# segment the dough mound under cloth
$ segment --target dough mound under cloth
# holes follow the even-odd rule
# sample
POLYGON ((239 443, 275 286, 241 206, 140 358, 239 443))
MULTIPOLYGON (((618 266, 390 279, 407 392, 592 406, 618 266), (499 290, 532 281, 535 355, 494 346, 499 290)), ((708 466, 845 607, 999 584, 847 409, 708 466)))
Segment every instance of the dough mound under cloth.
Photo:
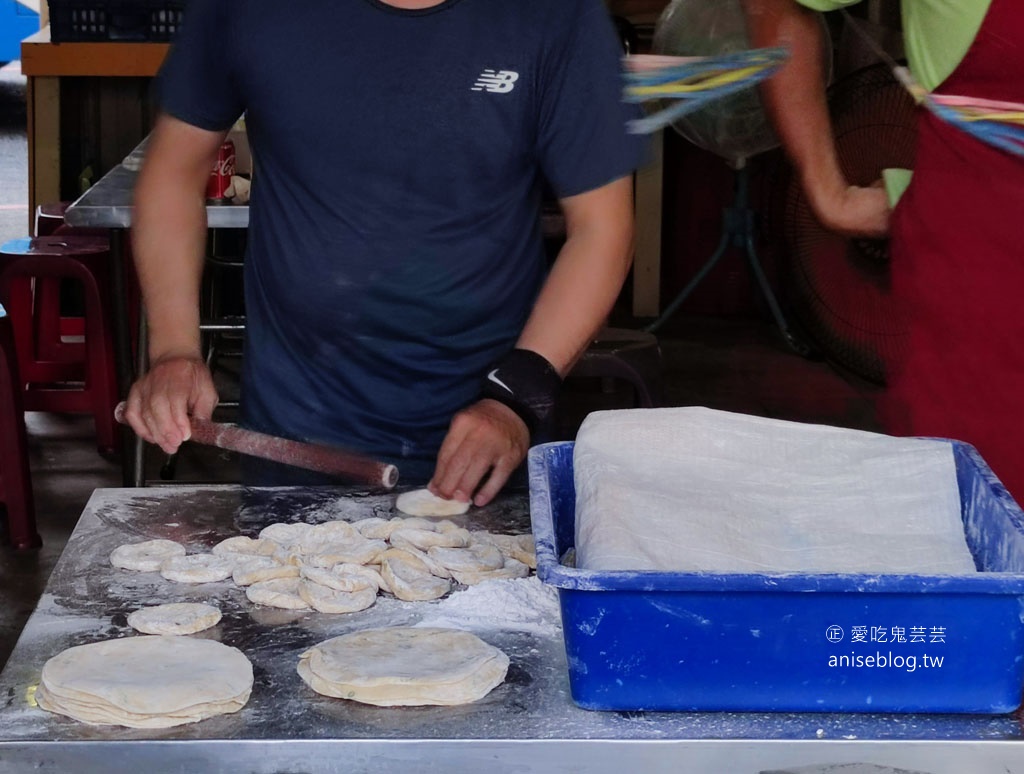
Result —
POLYGON ((466 704, 479 700, 504 681, 510 660, 504 652, 466 631, 438 628, 393 627, 358 631, 325 641, 302 654, 297 667, 298 674, 316 693, 381 706, 451 705, 466 704))
POLYGON ((241 651, 212 640, 170 636, 139 636, 105 641, 69 648, 45 662, 35 699, 42 709, 67 716, 89 724, 116 725, 138 728, 165 728, 198 721, 216 715, 234 713, 246 705, 253 686, 253 666, 241 651))
POLYGON ((127 624, 136 630, 145 634, 166 635, 186 635, 200 632, 217 624, 221 618, 221 611, 217 608, 203 603, 171 603, 139 609, 127 616, 127 624))

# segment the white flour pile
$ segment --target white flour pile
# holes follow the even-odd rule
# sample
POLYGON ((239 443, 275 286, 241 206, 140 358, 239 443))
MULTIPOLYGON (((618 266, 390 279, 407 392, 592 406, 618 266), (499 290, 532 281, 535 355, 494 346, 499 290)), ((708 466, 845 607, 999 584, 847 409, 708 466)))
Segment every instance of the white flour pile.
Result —
POLYGON ((543 584, 535 575, 527 578, 490 580, 454 593, 434 606, 417 626, 512 630, 546 634, 556 632, 560 625, 560 609, 556 590, 543 584))
POLYGON ((698 408, 595 412, 589 416, 579 431, 574 451, 577 567, 593 570, 656 570, 686 572, 753 572, 965 574, 976 570, 965 540, 952 446, 947 442, 893 437, 840 428, 781 421, 698 408))

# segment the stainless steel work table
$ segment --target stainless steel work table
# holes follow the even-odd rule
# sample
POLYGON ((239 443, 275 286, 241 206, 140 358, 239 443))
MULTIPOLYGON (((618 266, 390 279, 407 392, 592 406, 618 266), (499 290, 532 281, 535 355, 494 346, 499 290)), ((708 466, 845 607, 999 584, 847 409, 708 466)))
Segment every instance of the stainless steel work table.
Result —
MULTIPOLYGON (((145 139, 123 162, 111 170, 69 207, 64 220, 72 226, 111 229, 112 296, 114 300, 113 321, 119 392, 122 398, 126 398, 131 384, 145 365, 145 353, 141 353, 140 363, 136 364, 132 351, 125 278, 124 274, 127 239, 133 216, 133 191, 146 146, 145 139)), ((144 482, 142 444, 127 427, 124 432, 123 480, 124 486, 142 486, 144 482)), ((249 206, 211 204, 206 207, 208 228, 247 229, 249 218, 249 206)), ((145 341, 145 318, 140 309, 138 341, 145 341)))
MULTIPOLYGON (((478 703, 459 707, 379 708, 318 696, 302 682, 294 670, 300 652, 317 642, 355 629, 430 621, 440 603, 405 603, 383 595, 374 607, 360 613, 337 616, 256 607, 230 582, 187 586, 163 580, 157 573, 132 573, 111 567, 106 557, 118 544, 159 537, 177 540, 196 553, 233 534, 254 534, 266 524, 284 520, 318 521, 393 515, 393 496, 338 489, 248 489, 236 486, 174 486, 159 489, 99 489, 89 502, 0 679, 0 770, 180 772, 446 772, 588 772, 618 774, 673 772, 852 771, 839 766, 856 762, 937 774, 971 774, 1024 771, 1024 735, 1017 717, 590 712, 576 708, 569 697, 565 657, 556 614, 542 626, 472 627, 484 639, 506 650, 512 661, 506 682, 478 703), (255 682, 251 700, 241 712, 167 730, 138 730, 109 726, 90 726, 34 708, 30 698, 44 661, 69 646, 132 634, 125 617, 140 606, 172 601, 212 601, 224 611, 222 623, 202 634, 242 649, 254 664, 255 682)), ((528 527, 526 494, 511 494, 456 521, 470 526, 509 530, 528 527)), ((856 772, 891 770, 861 767, 856 772)))

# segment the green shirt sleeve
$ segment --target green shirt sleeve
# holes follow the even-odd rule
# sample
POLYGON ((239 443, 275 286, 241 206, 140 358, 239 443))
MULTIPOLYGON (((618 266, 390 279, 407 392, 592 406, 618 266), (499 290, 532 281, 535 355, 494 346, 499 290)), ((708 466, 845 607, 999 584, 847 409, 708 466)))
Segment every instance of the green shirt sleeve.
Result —
MULTIPOLYGON (((993 0, 902 0, 902 11, 907 57, 912 71, 921 84, 930 91, 935 89, 952 74, 969 50, 993 0)), ((819 11, 830 11, 856 4, 859 0, 796 0, 806 7, 819 11)))

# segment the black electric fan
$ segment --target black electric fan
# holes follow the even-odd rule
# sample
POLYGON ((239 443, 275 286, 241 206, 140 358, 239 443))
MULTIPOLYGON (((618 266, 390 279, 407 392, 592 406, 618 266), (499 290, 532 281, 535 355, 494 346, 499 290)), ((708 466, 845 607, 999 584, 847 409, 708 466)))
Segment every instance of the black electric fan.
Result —
MULTIPOLYGON (((890 253, 885 240, 848 239, 825 230, 814 216, 798 180, 791 175, 785 199, 782 227, 789 257, 786 286, 788 306, 822 355, 875 384, 885 384, 885 364, 899 361, 905 341, 906 322, 902 310, 890 292, 890 253)), ((904 88, 893 78, 890 68, 880 63, 856 71, 836 82, 830 90, 829 101, 840 164, 851 184, 866 186, 876 182, 885 168, 913 168, 916 141, 915 104, 904 88)))

